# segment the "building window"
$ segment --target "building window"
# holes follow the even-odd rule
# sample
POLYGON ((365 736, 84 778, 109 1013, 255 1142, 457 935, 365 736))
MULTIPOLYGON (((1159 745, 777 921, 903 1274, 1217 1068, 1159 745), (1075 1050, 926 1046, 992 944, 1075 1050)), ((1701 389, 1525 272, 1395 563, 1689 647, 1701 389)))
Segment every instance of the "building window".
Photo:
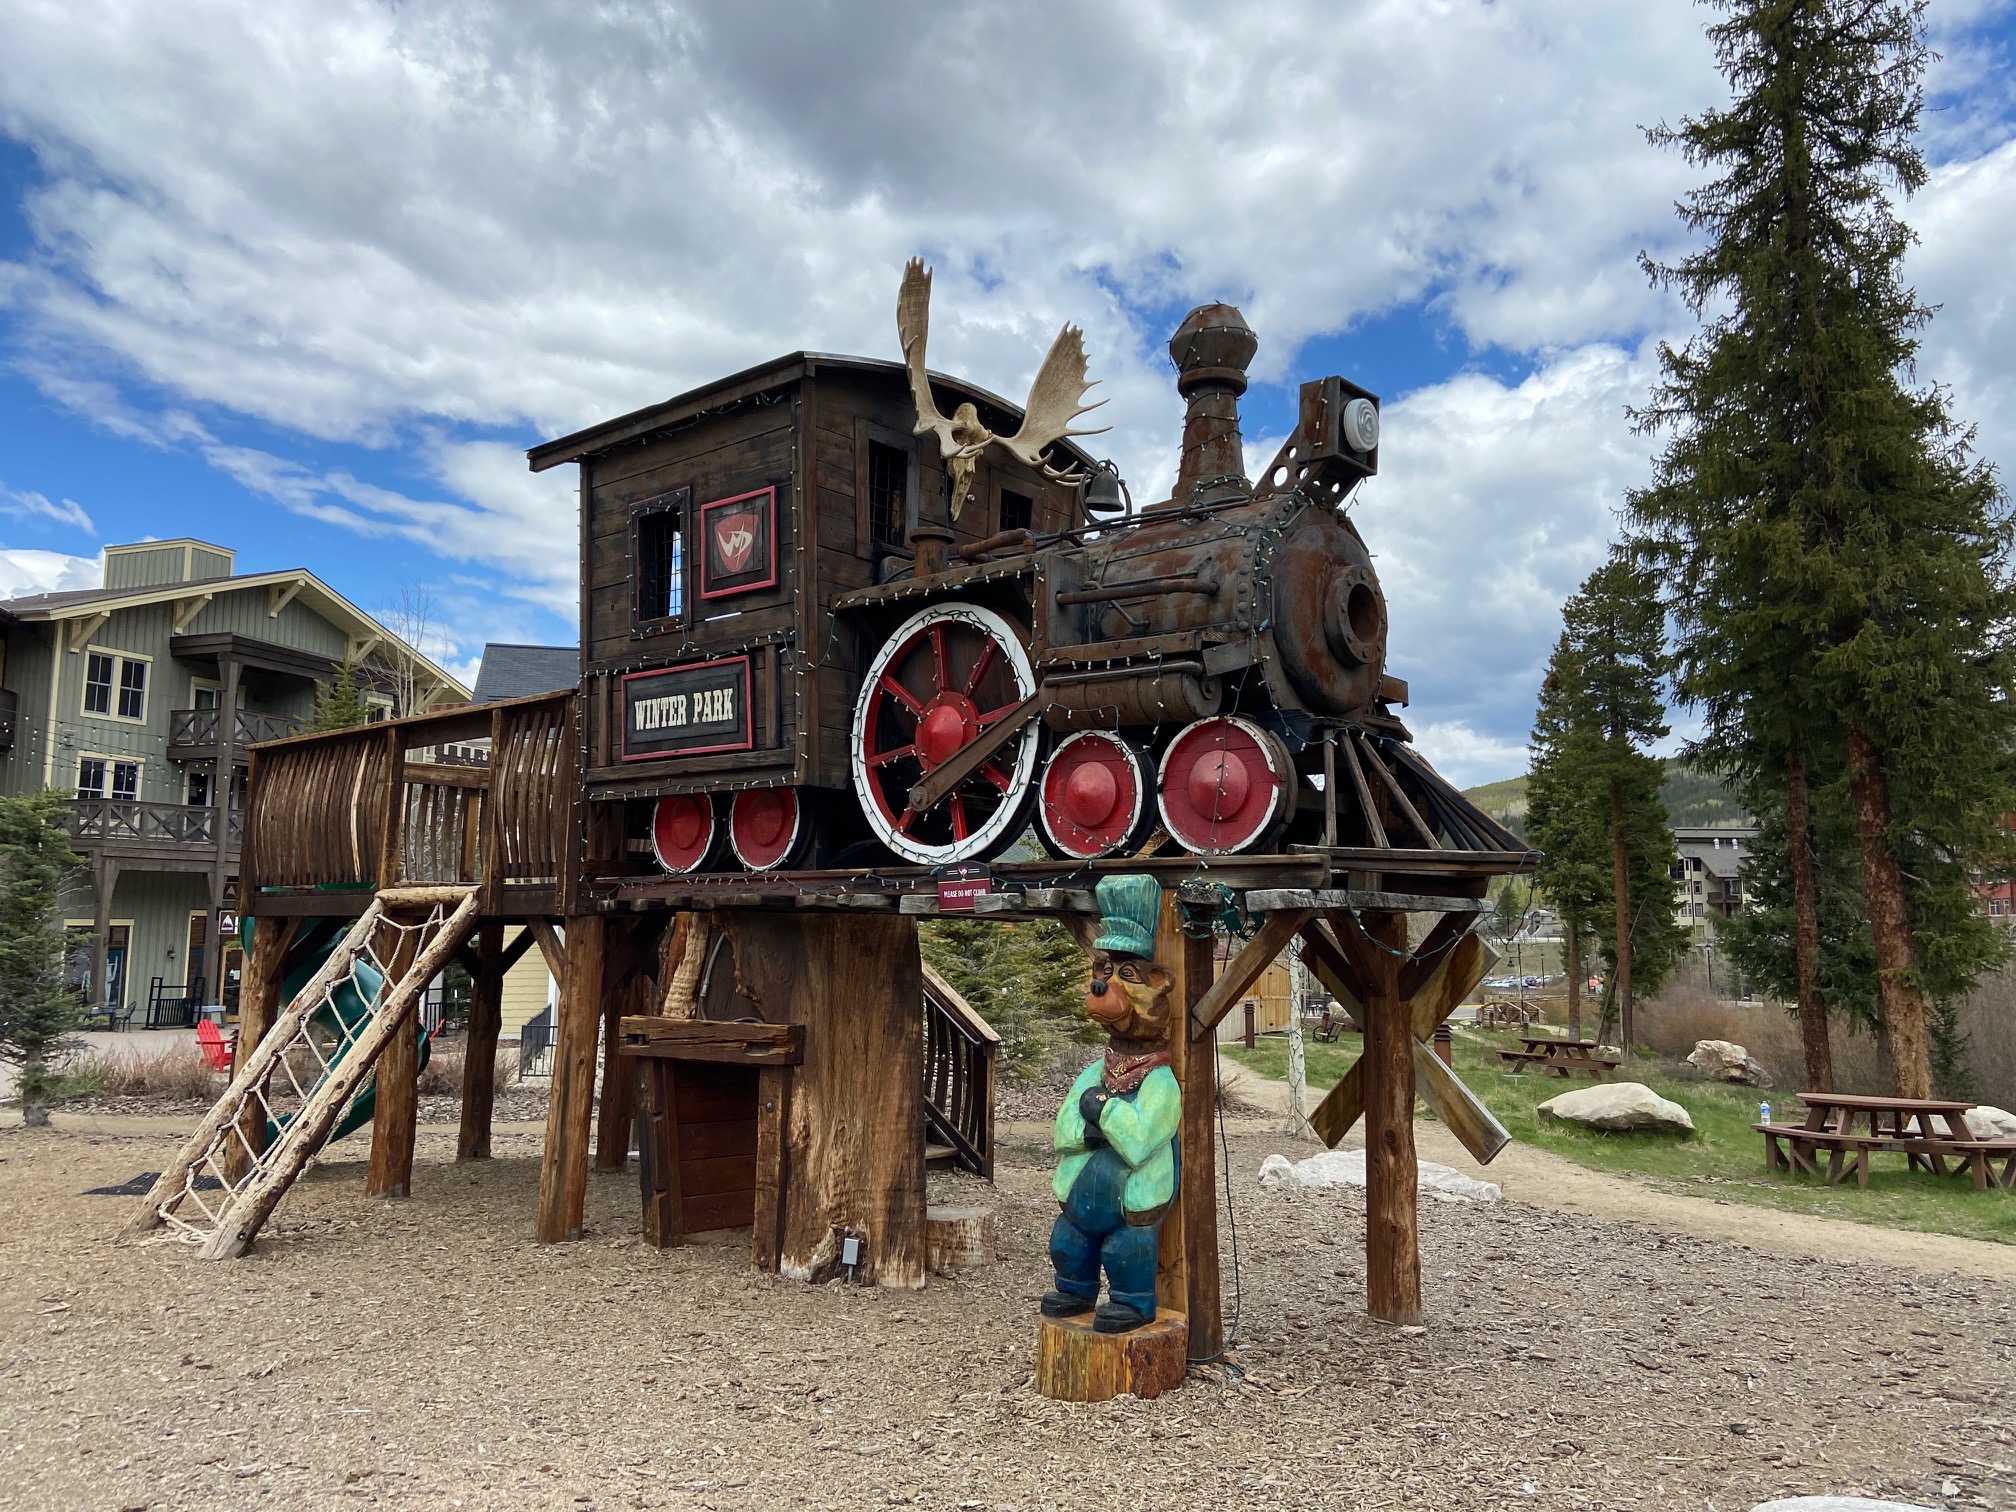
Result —
POLYGON ((366 723, 385 722, 395 717, 395 704, 391 695, 380 693, 367 693, 363 695, 367 711, 366 723))
POLYGON ((205 771, 189 771, 187 778, 187 804, 193 807, 208 807, 212 805, 212 773, 205 771))
POLYGON ((1001 531, 1031 529, 1033 522, 1033 498, 1028 495, 1004 489, 1000 492, 999 527, 1001 531))
POLYGON ((874 544, 899 547, 905 544, 907 533, 907 483, 910 455, 902 448, 869 441, 868 452, 870 537, 874 544))
POLYGON ((139 722, 145 721, 149 665, 147 658, 94 650, 87 652, 82 710, 85 715, 139 722))
POLYGON ((79 799, 111 799, 117 801, 136 801, 139 795, 140 762, 136 760, 87 755, 79 758, 77 793, 79 799))
POLYGON ((192 708, 199 710, 220 708, 222 691, 220 685, 192 679, 192 708))
POLYGON ((683 612, 683 522, 691 491, 683 488, 637 503, 631 509, 634 582, 633 622, 638 625, 679 620, 683 612))

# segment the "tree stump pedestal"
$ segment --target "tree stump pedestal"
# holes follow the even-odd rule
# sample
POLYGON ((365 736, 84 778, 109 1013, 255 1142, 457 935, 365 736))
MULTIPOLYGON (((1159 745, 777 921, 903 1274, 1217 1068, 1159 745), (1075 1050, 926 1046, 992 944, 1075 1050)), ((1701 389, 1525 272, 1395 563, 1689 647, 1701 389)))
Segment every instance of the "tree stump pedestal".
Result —
POLYGON ((1090 1310, 1067 1319, 1040 1318, 1034 1383, 1039 1393, 1053 1399, 1078 1402, 1104 1401, 1128 1393, 1145 1400, 1181 1387, 1187 1371, 1188 1325, 1184 1314, 1163 1312, 1152 1322, 1126 1333, 1104 1334, 1093 1330, 1090 1310))

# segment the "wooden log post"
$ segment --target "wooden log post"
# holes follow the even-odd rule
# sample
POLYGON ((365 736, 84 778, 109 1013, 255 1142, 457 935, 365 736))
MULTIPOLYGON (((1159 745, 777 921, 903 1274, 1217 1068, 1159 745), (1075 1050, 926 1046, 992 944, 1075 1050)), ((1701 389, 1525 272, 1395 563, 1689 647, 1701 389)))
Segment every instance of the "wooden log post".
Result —
POLYGON ((1176 978, 1171 998, 1172 1067, 1182 1084, 1181 1169, 1177 1208, 1164 1223, 1163 1246, 1166 1257, 1173 1232, 1182 1253, 1182 1289, 1163 1296, 1158 1285, 1158 1304, 1185 1312, 1187 1320, 1187 1358, 1207 1359, 1221 1353, 1224 1342, 1218 1239, 1216 1024, 1199 1029, 1192 1015, 1213 985, 1216 947, 1213 937, 1193 938, 1182 932, 1172 890, 1165 890, 1157 941, 1157 960, 1171 966, 1176 978))
MULTIPOLYGON (((287 953, 295 934, 299 920, 267 917, 255 919, 252 951, 241 984, 238 1031, 233 1050, 233 1067, 246 1064, 280 1013, 287 953)), ((237 1138, 228 1145, 223 1162, 225 1179, 235 1185, 249 1172, 252 1162, 266 1150, 267 1113, 257 1100, 249 1100, 238 1116, 237 1138)), ((220 961, 223 953, 221 939, 216 952, 220 961)))
MULTIPOLYGON (((735 949, 737 984, 766 1022, 804 1025, 804 1061, 789 1073, 788 1105, 762 1108, 761 1098, 784 1085, 776 1079, 759 1086, 758 1154, 766 1153, 766 1126, 780 1149, 772 1168, 781 1174, 776 1265, 785 1277, 822 1283, 840 1273, 844 1239, 860 1238, 862 1254, 853 1279, 886 1287, 920 1288, 925 1278, 922 977, 914 918, 900 915, 831 917, 810 913, 723 912, 715 916, 735 949)), ((764 1241, 760 1231, 752 1246, 760 1254, 764 1241)), ((765 1222, 760 1189, 757 1222, 765 1222)))
POLYGON ((477 935, 476 969, 472 974, 470 1013, 466 1036, 462 1102, 457 1151, 457 1161, 490 1159, 503 979, 504 927, 500 921, 482 924, 477 935))
MULTIPOLYGON (((365 1188, 366 1195, 405 1199, 410 1195, 417 1131, 418 1024, 417 992, 401 1011, 401 1020, 388 1040, 377 1065, 371 1148, 365 1188)), ((402 930, 388 963, 388 979, 381 990, 388 995, 412 968, 419 953, 420 931, 413 929, 402 930)))
MULTIPOLYGON (((1367 1174, 1366 1306, 1373 1317, 1396 1324, 1418 1324, 1422 1316, 1418 1222, 1418 1166, 1413 1129, 1415 1094, 1415 1044, 1411 1004, 1400 993, 1401 955, 1407 945, 1405 914, 1370 911, 1363 915, 1361 970, 1366 982, 1364 1043, 1367 1174)), ((1332 919, 1342 941, 1358 926, 1347 914, 1332 919)))
POLYGON ((601 1006, 607 928, 601 914, 574 916, 566 921, 562 974, 559 986, 550 1098, 535 1225, 536 1238, 543 1244, 577 1240, 582 1232, 592 1129, 595 1057, 602 1019, 601 1006))
POLYGON ((625 1015, 648 1014, 654 1005, 655 983, 641 972, 632 970, 624 981, 604 986, 602 1028, 602 1074, 593 1169, 598 1172, 626 1171, 637 1102, 635 1068, 622 1057, 618 1024, 625 1015))

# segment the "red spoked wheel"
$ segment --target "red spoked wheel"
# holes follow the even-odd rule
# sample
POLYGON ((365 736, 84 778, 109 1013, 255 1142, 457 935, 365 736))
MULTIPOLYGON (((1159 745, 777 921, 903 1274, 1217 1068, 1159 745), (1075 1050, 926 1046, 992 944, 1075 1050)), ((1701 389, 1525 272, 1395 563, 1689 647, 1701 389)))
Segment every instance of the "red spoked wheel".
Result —
POLYGON ((706 794, 679 794, 660 798, 654 809, 651 828, 653 854, 666 872, 683 875, 700 871, 715 850, 719 831, 711 796, 706 794))
POLYGON ((1209 855, 1243 851, 1275 836, 1292 812, 1296 775, 1286 748, 1278 737, 1241 717, 1223 716, 1196 721, 1180 732, 1164 754, 1158 774, 1158 798, 1162 821, 1173 838, 1193 853, 1209 855))
POLYGON ((1057 746, 1045 766, 1040 788, 1039 819, 1045 847, 1060 858, 1089 859, 1119 853, 1132 853, 1153 821, 1154 809, 1148 801, 1146 769, 1137 748, 1112 731, 1092 730, 1075 733, 1057 746))
POLYGON ((922 864, 950 863, 983 856, 1010 843, 1021 830, 1033 792, 1041 723, 1033 720, 943 796, 920 811, 911 806, 910 789, 959 755, 1035 691, 1035 676, 1019 631, 999 613, 975 606, 948 604, 924 608, 905 621, 880 649, 868 668, 856 705, 851 754, 853 784, 876 838, 901 857, 922 864))
POLYGON ((749 789, 735 795, 729 808, 728 839, 734 854, 746 869, 759 872, 784 868, 800 860, 809 846, 812 830, 801 794, 792 787, 749 789))

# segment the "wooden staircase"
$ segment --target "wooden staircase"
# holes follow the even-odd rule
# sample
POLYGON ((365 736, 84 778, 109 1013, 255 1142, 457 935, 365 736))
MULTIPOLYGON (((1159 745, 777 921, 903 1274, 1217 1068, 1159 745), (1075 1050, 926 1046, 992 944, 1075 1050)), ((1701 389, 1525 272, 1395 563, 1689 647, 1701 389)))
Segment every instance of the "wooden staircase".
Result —
POLYGON ((960 1168, 992 1181, 994 1154, 994 1071, 1000 1036, 927 962, 923 967, 926 1044, 924 1101, 927 1168, 960 1168))
POLYGON ((415 1002, 475 927, 479 913, 475 886, 436 886, 382 891, 234 1073, 230 1085, 174 1161, 161 1174, 120 1238, 134 1241, 165 1225, 177 1239, 200 1246, 203 1258, 235 1258, 247 1252, 257 1231, 324 1143, 343 1110, 363 1085, 396 1032, 412 1024, 415 1002), (369 1007, 366 1013, 336 1011, 338 994, 348 991, 369 1007))

